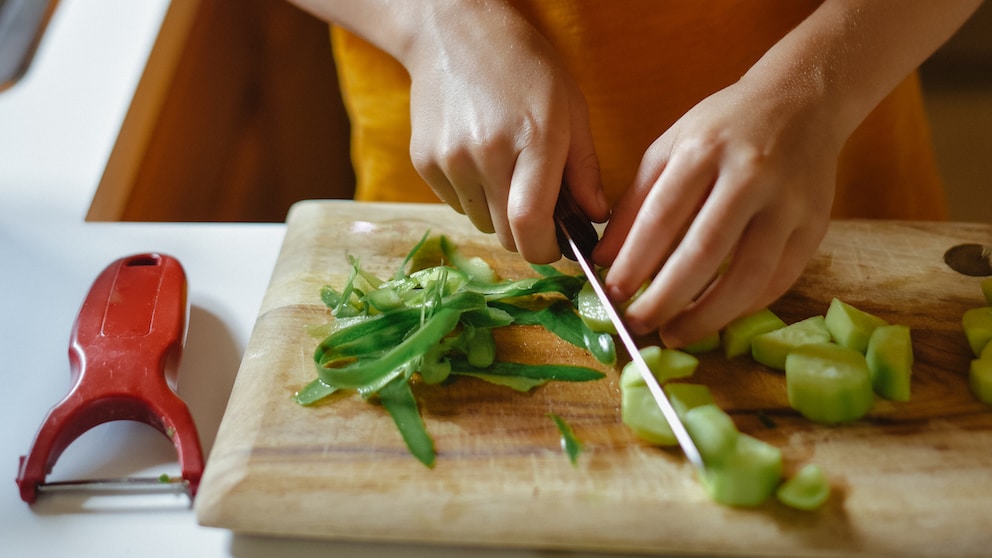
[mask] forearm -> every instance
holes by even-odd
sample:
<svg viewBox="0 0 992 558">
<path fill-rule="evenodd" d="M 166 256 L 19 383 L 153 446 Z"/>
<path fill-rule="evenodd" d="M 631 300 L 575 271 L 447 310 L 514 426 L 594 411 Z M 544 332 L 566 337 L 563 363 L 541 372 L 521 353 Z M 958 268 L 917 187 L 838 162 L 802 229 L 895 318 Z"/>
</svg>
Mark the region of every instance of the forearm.
<svg viewBox="0 0 992 558">
<path fill-rule="evenodd" d="M 944 2 L 929 0 L 826 0 L 817 10 L 778 43 L 741 79 L 763 89 L 766 93 L 781 95 L 784 100 L 816 104 L 817 122 L 834 132 L 841 143 L 879 102 L 950 37 L 981 4 L 981 0 L 956 0 Z"/>
<path fill-rule="evenodd" d="M 501 0 L 423 0 L 411 1 L 379 0 L 288 0 L 300 8 L 329 23 L 337 25 L 361 37 L 394 57 L 409 70 L 419 60 L 442 58 L 445 48 L 451 47 L 445 36 L 457 37 L 460 30 L 480 32 L 521 21 L 519 15 Z"/>
</svg>

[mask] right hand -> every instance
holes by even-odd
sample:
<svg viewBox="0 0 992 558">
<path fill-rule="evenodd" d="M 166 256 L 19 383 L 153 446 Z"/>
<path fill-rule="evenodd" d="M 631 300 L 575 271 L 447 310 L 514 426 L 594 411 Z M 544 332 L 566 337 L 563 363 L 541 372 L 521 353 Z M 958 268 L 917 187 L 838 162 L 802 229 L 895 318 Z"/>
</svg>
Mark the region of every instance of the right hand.
<svg viewBox="0 0 992 558">
<path fill-rule="evenodd" d="M 423 30 L 417 34 L 401 61 L 411 75 L 411 157 L 415 167 L 441 200 L 468 217 L 479 230 L 496 234 L 502 245 L 532 263 L 550 263 L 560 257 L 552 214 L 563 177 L 569 184 L 574 198 L 591 219 L 602 222 L 610 211 L 603 195 L 584 97 L 547 40 L 515 11 L 499 2 L 478 9 L 475 3 L 458 2 L 434 12 Z"/>
</svg>

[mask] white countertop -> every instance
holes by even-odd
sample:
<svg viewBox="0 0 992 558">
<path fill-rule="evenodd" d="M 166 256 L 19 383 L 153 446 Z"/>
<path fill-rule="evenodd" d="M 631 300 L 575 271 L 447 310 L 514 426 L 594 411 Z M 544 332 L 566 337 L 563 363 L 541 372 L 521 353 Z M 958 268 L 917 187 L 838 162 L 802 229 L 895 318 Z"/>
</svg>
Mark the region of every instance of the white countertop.
<svg viewBox="0 0 992 558">
<path fill-rule="evenodd" d="M 112 496 L 44 495 L 31 507 L 21 500 L 15 481 L 20 456 L 27 454 L 47 412 L 70 388 L 68 343 L 71 327 L 90 285 L 104 268 L 118 258 L 136 253 L 157 251 L 175 256 L 183 264 L 188 278 L 191 305 L 188 335 L 179 376 L 179 391 L 197 423 L 206 456 L 212 443 L 282 240 L 284 225 L 252 224 L 87 223 L 83 222 L 170 0 L 61 0 L 27 76 L 0 96 L 0 353 L 3 357 L 0 367 L 0 462 L 7 473 L 0 480 L 0 538 L 5 556 L 139 557 L 170 556 L 460 556 L 466 549 L 275 539 L 239 535 L 198 525 L 186 496 Z M 179 474 L 175 450 L 165 437 L 144 424 L 114 421 L 97 427 L 80 437 L 59 459 L 48 480 Z M 534 556 L 548 553 L 490 549 L 470 552 L 481 556 Z"/>
</svg>

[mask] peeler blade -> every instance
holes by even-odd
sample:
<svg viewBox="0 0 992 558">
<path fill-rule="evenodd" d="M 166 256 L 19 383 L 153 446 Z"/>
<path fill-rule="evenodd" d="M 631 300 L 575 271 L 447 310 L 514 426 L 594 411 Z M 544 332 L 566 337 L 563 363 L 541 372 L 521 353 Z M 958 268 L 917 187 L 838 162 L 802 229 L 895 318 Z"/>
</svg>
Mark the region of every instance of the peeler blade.
<svg viewBox="0 0 992 558">
<path fill-rule="evenodd" d="M 70 444 L 86 431 L 106 422 L 124 420 L 143 422 L 157 429 L 171 440 L 177 451 L 183 479 L 191 497 L 195 496 L 204 465 L 199 437 L 188 408 L 176 392 L 178 369 L 187 330 L 188 305 L 186 275 L 178 260 L 165 254 L 146 253 L 120 258 L 111 264 L 97 277 L 83 303 L 72 329 L 69 356 L 72 385 L 68 394 L 48 412 L 26 456 L 21 456 L 17 481 L 22 501 L 33 503 L 59 457 Z"/>
</svg>

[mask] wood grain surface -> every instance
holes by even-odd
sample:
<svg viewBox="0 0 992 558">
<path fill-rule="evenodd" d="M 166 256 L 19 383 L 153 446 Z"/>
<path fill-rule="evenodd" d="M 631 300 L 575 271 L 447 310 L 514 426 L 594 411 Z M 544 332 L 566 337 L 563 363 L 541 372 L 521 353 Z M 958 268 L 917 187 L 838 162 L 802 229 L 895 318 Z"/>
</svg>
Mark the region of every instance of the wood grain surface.
<svg viewBox="0 0 992 558">
<path fill-rule="evenodd" d="M 437 465 L 430 470 L 410 456 L 385 410 L 348 394 L 312 408 L 297 407 L 290 396 L 315 376 L 311 355 L 318 341 L 306 329 L 332 319 L 318 297 L 322 284 L 343 285 L 348 269 L 346 255 L 355 255 L 370 270 L 389 275 L 426 230 L 449 235 L 467 254 L 484 256 L 506 278 L 534 275 L 520 258 L 499 248 L 494 238 L 475 232 L 467 220 L 443 206 L 312 201 L 298 203 L 290 213 L 285 240 L 194 504 L 200 523 L 246 533 L 324 538 L 691 555 L 806 556 L 989 556 L 992 541 L 992 408 L 975 401 L 966 384 L 970 353 L 959 322 L 964 310 L 984 304 L 978 278 L 959 275 L 942 262 L 944 250 L 962 242 L 992 243 L 992 226 L 983 224 L 836 221 L 799 282 L 771 308 L 789 323 L 825 312 L 833 296 L 911 329 L 916 360 L 910 403 L 878 401 L 868 416 L 852 424 L 830 428 L 809 423 L 788 407 L 783 376 L 743 357 L 728 361 L 719 352 L 705 355 L 692 381 L 707 384 L 741 430 L 782 448 L 787 472 L 812 461 L 826 469 L 834 490 L 826 506 L 815 512 L 798 512 L 773 501 L 755 509 L 732 509 L 710 502 L 697 481 L 692 467 L 676 449 L 659 449 L 640 442 L 620 423 L 618 369 L 606 369 L 607 379 L 583 384 L 548 384 L 525 394 L 466 378 L 447 386 L 415 386 L 428 429 L 437 442 Z M 499 336 L 500 358 L 598 365 L 589 356 L 534 327 L 514 327 Z M 586 448 L 575 467 L 561 451 L 558 431 L 547 413 L 556 413 L 570 424 Z M 578 274 L 575 264 L 562 260 L 559 268 Z"/>
</svg>

